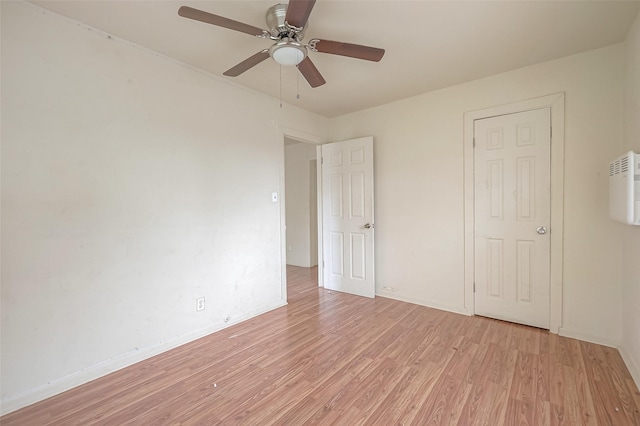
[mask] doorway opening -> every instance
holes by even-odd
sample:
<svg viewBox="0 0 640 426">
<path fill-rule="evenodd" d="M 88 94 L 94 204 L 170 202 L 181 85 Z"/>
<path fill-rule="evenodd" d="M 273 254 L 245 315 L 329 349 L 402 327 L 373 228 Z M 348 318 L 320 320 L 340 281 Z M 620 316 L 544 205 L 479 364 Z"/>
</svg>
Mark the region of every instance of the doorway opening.
<svg viewBox="0 0 640 426">
<path fill-rule="evenodd" d="M 373 137 L 369 136 L 355 139 L 325 144 L 318 138 L 290 129 L 283 129 L 283 161 L 280 187 L 284 195 L 280 209 L 282 278 L 283 294 L 287 299 L 287 270 L 293 267 L 307 268 L 309 272 L 317 274 L 317 285 L 321 287 L 367 297 L 375 297 L 373 178 Z"/>
<path fill-rule="evenodd" d="M 284 254 L 287 270 L 291 267 L 308 268 L 310 273 L 317 274 L 318 256 L 318 220 L 317 207 L 318 203 L 317 180 L 317 153 L 315 144 L 291 138 L 285 135 L 284 140 L 284 164 L 285 220 L 285 249 Z"/>
</svg>

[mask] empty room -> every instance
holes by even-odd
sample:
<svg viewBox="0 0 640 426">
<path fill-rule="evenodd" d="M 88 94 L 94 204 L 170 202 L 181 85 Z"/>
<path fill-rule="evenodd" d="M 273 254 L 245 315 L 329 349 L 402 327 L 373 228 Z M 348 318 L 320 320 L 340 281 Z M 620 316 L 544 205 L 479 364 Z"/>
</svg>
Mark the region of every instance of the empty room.
<svg viewBox="0 0 640 426">
<path fill-rule="evenodd" d="M 473 1 L 307 0 L 271 1 L 3 0 L 0 4 L 1 269 L 0 425 L 304 425 L 640 425 L 640 1 Z"/>
</svg>

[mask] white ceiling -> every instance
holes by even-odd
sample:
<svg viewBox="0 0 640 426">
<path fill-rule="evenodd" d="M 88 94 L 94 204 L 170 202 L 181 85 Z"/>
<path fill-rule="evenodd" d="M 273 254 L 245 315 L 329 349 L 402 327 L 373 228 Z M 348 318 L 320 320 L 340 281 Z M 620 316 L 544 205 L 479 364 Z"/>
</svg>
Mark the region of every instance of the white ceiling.
<svg viewBox="0 0 640 426">
<path fill-rule="evenodd" d="M 264 14 L 278 0 L 242 1 L 158 1 L 154 0 L 114 1 L 63 1 L 33 1 L 40 6 L 134 43 L 276 98 L 281 94 L 284 101 L 328 117 L 368 108 L 463 82 L 623 41 L 640 7 L 640 1 L 419 1 L 317 0 L 304 39 L 317 38 L 361 44 L 385 49 L 386 53 L 380 64 L 338 56 L 311 52 L 310 56 L 328 83 L 313 90 L 292 67 L 281 67 L 270 58 L 236 78 L 221 76 L 224 71 L 248 57 L 269 46 L 272 42 L 230 30 L 179 17 L 177 11 L 180 6 L 186 5 L 266 29 Z M 300 99 L 295 98 L 299 89 Z"/>
</svg>

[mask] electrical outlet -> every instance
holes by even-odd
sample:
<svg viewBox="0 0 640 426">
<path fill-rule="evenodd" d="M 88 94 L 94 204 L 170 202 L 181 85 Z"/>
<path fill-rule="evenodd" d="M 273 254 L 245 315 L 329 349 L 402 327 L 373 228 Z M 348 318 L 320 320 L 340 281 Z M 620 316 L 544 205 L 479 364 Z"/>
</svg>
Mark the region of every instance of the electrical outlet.
<svg viewBox="0 0 640 426">
<path fill-rule="evenodd" d="M 273 192 L 272 195 L 272 201 L 273 203 L 277 203 L 278 201 L 278 194 L 277 192 Z"/>
<path fill-rule="evenodd" d="M 394 292 L 396 290 L 392 287 L 388 286 L 382 286 L 382 290 L 390 292 Z"/>
<path fill-rule="evenodd" d="M 201 311 L 205 309 L 205 297 L 200 297 L 196 299 L 196 311 Z"/>
</svg>

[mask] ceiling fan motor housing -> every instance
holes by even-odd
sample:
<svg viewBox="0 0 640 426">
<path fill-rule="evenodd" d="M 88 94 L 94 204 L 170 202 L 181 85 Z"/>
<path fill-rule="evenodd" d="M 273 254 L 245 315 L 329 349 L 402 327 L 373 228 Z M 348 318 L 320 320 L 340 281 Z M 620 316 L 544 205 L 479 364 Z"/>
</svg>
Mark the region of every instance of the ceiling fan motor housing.
<svg viewBox="0 0 640 426">
<path fill-rule="evenodd" d="M 305 30 L 308 26 L 308 22 L 300 31 L 286 24 L 285 19 L 287 11 L 287 4 L 276 4 L 267 10 L 266 15 L 266 22 L 271 34 L 274 39 L 282 39 L 287 38 L 295 40 L 299 42 L 303 39 Z"/>
</svg>

